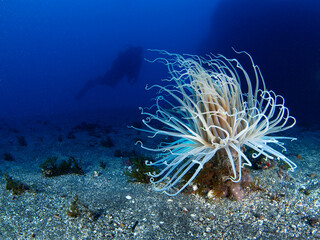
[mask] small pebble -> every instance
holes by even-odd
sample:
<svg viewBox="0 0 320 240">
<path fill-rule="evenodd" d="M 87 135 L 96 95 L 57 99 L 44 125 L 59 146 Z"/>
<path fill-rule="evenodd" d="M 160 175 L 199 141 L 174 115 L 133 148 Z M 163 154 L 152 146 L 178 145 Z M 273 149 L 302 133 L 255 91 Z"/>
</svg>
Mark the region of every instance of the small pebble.
<svg viewBox="0 0 320 240">
<path fill-rule="evenodd" d="M 188 211 L 188 209 L 184 207 L 183 207 L 182 211 L 183 213 L 187 213 Z"/>
<path fill-rule="evenodd" d="M 93 177 L 97 177 L 101 175 L 101 173 L 97 171 L 94 171 L 93 173 Z"/>
</svg>

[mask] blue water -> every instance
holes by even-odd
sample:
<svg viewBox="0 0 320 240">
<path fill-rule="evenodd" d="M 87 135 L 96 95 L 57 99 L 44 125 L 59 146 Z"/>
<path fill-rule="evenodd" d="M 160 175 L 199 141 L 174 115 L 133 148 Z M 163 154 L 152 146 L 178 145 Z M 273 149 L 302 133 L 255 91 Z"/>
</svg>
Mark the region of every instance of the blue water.
<svg viewBox="0 0 320 240">
<path fill-rule="evenodd" d="M 163 66 L 142 62 L 137 81 L 132 85 L 123 77 L 112 86 L 102 85 L 91 88 L 82 99 L 74 99 L 78 92 L 89 81 L 103 75 L 109 70 L 120 52 L 131 46 L 142 46 L 144 58 L 149 58 L 150 54 L 147 49 L 162 49 L 172 52 L 204 55 L 208 53 L 220 53 L 229 57 L 237 57 L 232 48 L 249 52 L 260 67 L 268 88 L 285 97 L 287 105 L 300 124 L 317 123 L 320 116 L 317 106 L 320 102 L 320 1 L 291 1 L 203 0 L 199 1 L 185 0 L 139 1 L 127 0 L 98 0 L 94 1 L 74 0 L 28 0 L 1 0 L 0 8 L 0 117 L 17 116 L 48 115 L 114 108 L 149 106 L 152 93 L 145 91 L 145 85 L 157 83 L 166 75 L 166 70 Z"/>
<path fill-rule="evenodd" d="M 170 235 L 177 239 L 212 239 L 216 238 L 233 239 L 236 235 L 240 238 L 251 238 L 277 239 L 319 237 L 319 193 L 320 85 L 320 0 L 81 0 L 0 0 L 0 235 L 0 239 L 81 239 L 104 239 L 114 235 L 115 239 L 168 239 Z M 248 52 L 261 70 L 267 89 L 283 96 L 292 116 L 296 118 L 299 126 L 285 132 L 285 136 L 299 138 L 296 142 L 284 141 L 288 152 L 282 153 L 297 165 L 296 172 L 292 175 L 284 171 L 285 165 L 267 163 L 252 171 L 257 177 L 261 173 L 261 182 L 273 185 L 257 195 L 243 195 L 242 188 L 230 197 L 249 197 L 253 202 L 248 205 L 230 201 L 213 208 L 206 204 L 202 207 L 186 194 L 169 199 L 145 186 L 128 182 L 122 171 L 130 165 L 129 158 L 144 155 L 152 159 L 154 155 L 140 146 L 156 147 L 157 140 L 126 126 L 142 127 L 139 107 L 151 107 L 155 102 L 155 90 L 146 91 L 146 85 L 162 84 L 161 79 L 168 77 L 168 69 L 162 64 L 149 62 L 159 56 L 159 52 L 147 49 L 159 49 L 178 54 L 194 54 L 206 57 L 209 53 L 222 54 L 228 58 L 237 58 L 254 78 L 250 60 L 247 54 L 238 55 L 234 50 Z M 45 178 L 39 166 L 48 158 L 57 157 L 62 161 L 73 157 L 79 162 L 84 174 Z M 69 219 L 66 211 L 77 193 L 81 202 L 98 214 L 97 219 Z M 15 196 L 5 188 L 4 173 L 32 187 L 26 194 Z M 171 142 L 173 138 L 165 136 L 160 142 Z M 184 153 L 189 143 L 182 147 L 176 153 Z M 163 127 L 156 124 L 151 127 L 158 128 Z M 226 193 L 232 188 L 226 185 Z M 90 213 L 86 207 L 82 213 Z M 178 125 L 180 121 L 171 121 Z"/>
</svg>

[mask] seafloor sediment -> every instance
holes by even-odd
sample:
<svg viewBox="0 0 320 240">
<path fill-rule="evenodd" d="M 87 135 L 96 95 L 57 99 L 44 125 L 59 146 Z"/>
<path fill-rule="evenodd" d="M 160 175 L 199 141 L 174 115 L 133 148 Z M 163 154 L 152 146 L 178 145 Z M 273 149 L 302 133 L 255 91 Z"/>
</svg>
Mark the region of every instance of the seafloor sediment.
<svg viewBox="0 0 320 240">
<path fill-rule="evenodd" d="M 141 154 L 141 149 L 133 144 L 138 139 L 151 140 L 133 130 L 126 128 L 135 120 L 129 113 L 109 112 L 109 114 L 89 114 L 85 117 L 65 115 L 24 119 L 0 119 L 0 171 L 1 175 L 0 186 L 0 239 L 309 239 L 320 239 L 320 128 L 308 126 L 297 126 L 286 134 L 298 138 L 298 141 L 286 142 L 287 152 L 284 153 L 299 166 L 294 173 L 285 173 L 278 165 L 262 170 L 253 170 L 252 175 L 257 179 L 262 190 L 256 191 L 246 190 L 246 197 L 239 202 L 227 198 L 210 201 L 198 196 L 181 194 L 171 197 L 153 191 L 151 185 L 128 182 L 123 172 L 127 159 L 124 153 L 133 150 Z M 71 156 L 76 159 L 83 170 L 83 175 L 72 174 L 50 177 L 45 177 L 39 166 L 49 157 L 55 157 L 63 159 Z M 7 175 L 28 186 L 28 190 L 20 194 L 15 194 L 6 188 L 6 181 L 2 178 Z M 25 146 L 23 143 L 21 137 L 25 139 Z"/>
</svg>

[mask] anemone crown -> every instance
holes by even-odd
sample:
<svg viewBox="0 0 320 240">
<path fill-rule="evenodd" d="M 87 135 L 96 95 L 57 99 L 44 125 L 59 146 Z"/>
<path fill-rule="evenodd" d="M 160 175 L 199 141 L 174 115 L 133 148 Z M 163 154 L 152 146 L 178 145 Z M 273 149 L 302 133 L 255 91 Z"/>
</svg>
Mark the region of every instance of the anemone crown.
<svg viewBox="0 0 320 240">
<path fill-rule="evenodd" d="M 154 85 L 146 89 L 159 88 L 154 104 L 151 108 L 141 109 L 141 114 L 146 116 L 143 122 L 146 128 L 140 130 L 149 133 L 151 138 L 159 136 L 171 137 L 172 141 L 163 141 L 155 148 L 147 147 L 141 143 L 142 148 L 158 153 L 156 161 L 147 164 L 159 167 L 159 172 L 149 173 L 155 190 L 164 192 L 169 195 L 176 195 L 191 183 L 207 162 L 212 161 L 218 152 L 224 155 L 230 168 L 230 175 L 225 178 L 237 183 L 242 179 L 241 170 L 245 165 L 249 166 L 253 165 L 243 151 L 244 147 L 254 149 L 253 159 L 261 155 L 271 159 L 277 158 L 286 162 L 292 171 L 296 168 L 295 164 L 278 150 L 270 146 L 272 144 L 286 150 L 280 140 L 293 138 L 273 135 L 292 127 L 296 121 L 294 117 L 290 116 L 289 111 L 284 105 L 284 98 L 266 89 L 265 82 L 258 66 L 254 64 L 252 57 L 246 52 L 236 52 L 240 54 L 246 54 L 251 62 L 254 79 L 250 78 L 249 74 L 236 59 L 229 59 L 221 55 L 210 55 L 206 58 L 193 55 L 181 55 L 169 53 L 165 51 L 155 50 L 164 56 L 150 62 L 161 62 L 167 66 L 170 78 L 162 80 L 168 85 Z M 179 189 L 175 188 L 184 180 L 183 185 Z"/>
</svg>

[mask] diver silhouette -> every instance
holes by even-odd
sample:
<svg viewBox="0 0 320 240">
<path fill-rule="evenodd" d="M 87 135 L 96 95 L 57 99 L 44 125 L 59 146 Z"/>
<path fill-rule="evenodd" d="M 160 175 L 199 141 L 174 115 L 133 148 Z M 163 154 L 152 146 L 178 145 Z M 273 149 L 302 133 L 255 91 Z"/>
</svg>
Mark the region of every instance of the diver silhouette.
<svg viewBox="0 0 320 240">
<path fill-rule="evenodd" d="M 127 77 L 127 81 L 131 84 L 136 83 L 139 75 L 140 69 L 142 62 L 142 52 L 143 52 L 141 47 L 129 46 L 125 51 L 119 52 L 118 56 L 113 62 L 110 69 L 103 75 L 105 76 L 100 76 L 92 80 L 88 81 L 82 89 L 78 93 L 75 98 L 80 100 L 89 90 L 98 85 L 106 85 L 112 87 L 116 85 L 123 77 Z"/>
</svg>

